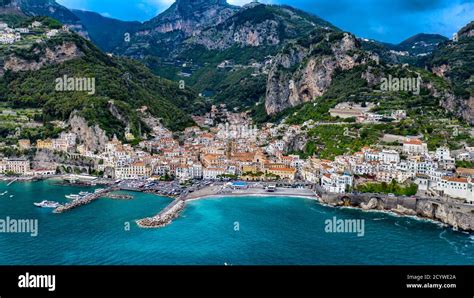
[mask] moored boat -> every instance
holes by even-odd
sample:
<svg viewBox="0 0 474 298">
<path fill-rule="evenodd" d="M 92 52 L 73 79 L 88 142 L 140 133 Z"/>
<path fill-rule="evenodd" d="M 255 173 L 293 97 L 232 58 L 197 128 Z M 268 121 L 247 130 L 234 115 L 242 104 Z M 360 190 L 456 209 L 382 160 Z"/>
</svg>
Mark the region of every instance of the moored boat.
<svg viewBox="0 0 474 298">
<path fill-rule="evenodd" d="M 39 203 L 34 203 L 35 206 L 43 208 L 56 208 L 60 206 L 61 205 L 57 202 L 49 201 L 45 200 Z"/>
<path fill-rule="evenodd" d="M 69 194 L 71 195 L 66 195 L 65 197 L 72 200 L 76 200 L 81 198 L 81 196 L 77 194 Z"/>
</svg>

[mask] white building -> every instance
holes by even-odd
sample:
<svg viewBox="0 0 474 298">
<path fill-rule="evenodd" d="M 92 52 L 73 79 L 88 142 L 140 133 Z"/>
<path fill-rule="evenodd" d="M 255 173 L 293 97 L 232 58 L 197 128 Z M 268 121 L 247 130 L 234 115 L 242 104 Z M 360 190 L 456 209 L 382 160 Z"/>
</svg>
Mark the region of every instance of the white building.
<svg viewBox="0 0 474 298">
<path fill-rule="evenodd" d="M 116 167 L 115 172 L 115 177 L 118 179 L 145 179 L 150 177 L 152 172 L 152 170 L 150 166 L 142 162 L 136 162 L 129 165 L 122 166 Z"/>
<path fill-rule="evenodd" d="M 225 168 L 215 167 L 209 167 L 203 169 L 203 179 L 210 180 L 214 180 L 219 178 L 217 177 L 224 175 L 226 172 Z"/>
<path fill-rule="evenodd" d="M 353 176 L 350 175 L 345 173 L 346 174 L 339 174 L 335 173 L 331 174 L 327 173 L 321 177 L 321 185 L 324 190 L 328 192 L 335 193 L 345 193 L 348 187 L 352 187 L 353 183 Z"/>
<path fill-rule="evenodd" d="M 444 193 L 446 195 L 450 196 L 454 198 L 466 199 L 469 203 L 474 204 L 474 181 L 470 178 L 443 177 L 441 181 L 440 188 Z"/>
<path fill-rule="evenodd" d="M 13 44 L 16 40 L 16 35 L 7 33 L 9 34 L 2 33 L 4 34 L 0 34 L 0 44 Z"/>
<path fill-rule="evenodd" d="M 441 147 L 436 149 L 435 157 L 438 161 L 440 168 L 447 170 L 452 170 L 456 168 L 455 163 L 456 162 L 455 158 L 451 157 L 450 150 L 449 148 L 445 147 Z"/>
<path fill-rule="evenodd" d="M 191 174 L 192 171 L 191 171 L 189 166 L 180 166 L 175 169 L 175 175 L 178 180 L 183 181 L 192 179 Z"/>
<path fill-rule="evenodd" d="M 399 163 L 400 161 L 400 156 L 398 152 L 394 150 L 382 150 L 384 151 L 380 152 L 380 160 L 385 164 L 395 163 Z"/>
<path fill-rule="evenodd" d="M 403 144 L 403 152 L 410 155 L 424 155 L 428 153 L 428 149 L 427 144 L 417 139 L 407 139 Z"/>
<path fill-rule="evenodd" d="M 12 173 L 22 175 L 26 175 L 30 170 L 30 163 L 28 160 L 24 159 L 4 159 L 0 161 L 0 173 Z"/>
<path fill-rule="evenodd" d="M 49 31 L 46 34 L 47 38 L 51 38 L 59 34 L 59 30 L 55 29 L 53 29 Z"/>
<path fill-rule="evenodd" d="M 355 164 L 352 168 L 353 173 L 360 176 L 365 175 L 374 176 L 376 172 L 376 164 L 372 163 L 365 162 L 363 163 L 359 163 Z"/>
</svg>

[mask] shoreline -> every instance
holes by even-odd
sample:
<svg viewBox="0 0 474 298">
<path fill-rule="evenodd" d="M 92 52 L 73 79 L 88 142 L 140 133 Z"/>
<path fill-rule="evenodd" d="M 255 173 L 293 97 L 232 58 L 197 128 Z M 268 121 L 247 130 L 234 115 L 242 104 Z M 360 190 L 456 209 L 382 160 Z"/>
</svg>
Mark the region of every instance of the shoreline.
<svg viewBox="0 0 474 298">
<path fill-rule="evenodd" d="M 445 229 L 451 228 L 454 231 L 464 232 L 473 235 L 472 231 L 457 229 L 453 226 L 438 219 L 429 218 L 416 213 L 403 213 L 404 210 L 392 209 L 365 209 L 360 206 L 344 206 L 328 203 L 311 191 L 307 189 L 302 190 L 288 189 L 280 189 L 279 191 L 271 193 L 256 189 L 248 189 L 225 193 L 207 193 L 200 195 L 195 194 L 190 197 L 184 198 L 177 198 L 169 205 L 180 203 L 179 208 L 169 208 L 167 207 L 155 216 L 135 221 L 140 228 L 161 228 L 171 224 L 173 220 L 179 217 L 181 212 L 186 208 L 186 203 L 196 201 L 208 199 L 227 199 L 235 197 L 248 197 L 259 198 L 277 197 L 300 198 L 315 201 L 321 206 L 333 208 L 356 210 L 362 212 L 371 212 L 384 214 L 395 217 L 405 218 L 409 218 L 414 220 L 421 221 L 436 225 Z M 287 192 L 280 192 L 284 190 Z"/>
<path fill-rule="evenodd" d="M 441 227 L 446 228 L 451 226 L 440 221 L 429 218 L 423 217 L 416 215 L 410 215 L 396 212 L 392 210 L 384 210 L 370 209 L 366 210 L 360 207 L 346 206 L 334 206 L 330 204 L 323 202 L 316 196 L 292 195 L 281 194 L 277 195 L 273 195 L 270 193 L 268 194 L 254 194 L 256 195 L 248 194 L 232 194 L 212 195 L 186 200 L 186 202 L 198 201 L 205 199 L 228 199 L 234 197 L 266 198 L 275 197 L 280 197 L 299 198 L 306 199 L 318 202 L 320 206 L 343 210 L 345 209 L 352 210 L 365 213 L 373 213 L 384 214 L 389 215 L 393 217 L 404 218 L 408 218 L 419 221 L 434 224 Z M 472 232 L 465 231 L 470 234 L 472 234 Z"/>
<path fill-rule="evenodd" d="M 455 231 L 458 231 L 455 226 L 440 220 L 413 213 L 408 214 L 403 212 L 403 210 L 391 209 L 365 209 L 361 206 L 343 206 L 331 203 L 326 201 L 317 195 L 312 190 L 306 189 L 281 188 L 274 192 L 268 192 L 261 188 L 253 188 L 222 191 L 225 189 L 223 185 L 209 186 L 192 193 L 188 193 L 184 196 L 176 197 L 161 194 L 151 191 L 135 189 L 135 191 L 157 195 L 157 196 L 169 198 L 173 201 L 155 216 L 136 220 L 137 225 L 141 228 L 160 228 L 169 224 L 175 219 L 179 217 L 181 212 L 186 208 L 186 203 L 196 201 L 208 199 L 225 199 L 235 197 L 252 197 L 259 198 L 277 197 L 300 198 L 315 201 L 322 206 L 334 208 L 351 209 L 366 212 L 373 212 L 384 213 L 392 216 L 410 218 L 416 220 L 428 222 L 446 228 L 450 228 Z M 18 182 L 33 182 L 51 180 L 59 180 L 65 177 L 64 175 L 58 175 L 53 177 L 42 177 L 42 179 L 22 179 L 16 181 Z M 460 232 L 466 232 L 473 235 L 473 231 L 459 229 Z M 75 184 L 68 183 L 60 186 L 75 186 Z M 4 176 L 1 180 L 5 181 Z"/>
<path fill-rule="evenodd" d="M 274 194 L 276 193 L 270 194 L 272 193 L 266 194 L 254 194 L 250 193 L 248 194 L 222 194 L 210 195 L 189 199 L 185 200 L 185 202 L 190 202 L 202 200 L 207 199 L 231 198 L 234 197 L 262 197 L 260 198 L 269 197 L 282 197 L 297 198 L 301 198 L 320 202 L 316 196 L 312 196 L 306 195 L 308 196 L 293 194 L 295 195 L 287 194 Z"/>
<path fill-rule="evenodd" d="M 317 196 L 311 191 L 307 189 L 280 189 L 276 192 L 268 192 L 262 188 L 251 188 L 236 190 L 228 190 L 224 192 L 225 186 L 221 185 L 213 186 L 215 185 L 203 188 L 197 191 L 175 199 L 166 207 L 153 217 L 142 218 L 135 221 L 140 228 L 159 228 L 167 226 L 169 224 L 175 219 L 179 217 L 181 212 L 186 208 L 186 203 L 198 200 L 207 199 L 213 199 L 235 197 L 286 197 L 294 197 L 305 198 L 314 200 L 318 200 Z"/>
</svg>

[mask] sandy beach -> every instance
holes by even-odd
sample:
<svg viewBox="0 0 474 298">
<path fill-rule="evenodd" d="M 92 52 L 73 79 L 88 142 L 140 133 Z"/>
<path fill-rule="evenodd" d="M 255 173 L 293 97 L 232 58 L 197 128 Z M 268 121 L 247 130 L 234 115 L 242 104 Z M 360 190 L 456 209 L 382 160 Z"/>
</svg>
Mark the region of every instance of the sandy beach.
<svg viewBox="0 0 474 298">
<path fill-rule="evenodd" d="M 201 199 L 212 198 L 228 197 L 245 196 L 253 196 L 257 197 L 260 196 L 265 197 L 274 196 L 299 197 L 317 200 L 317 197 L 313 191 L 306 189 L 301 189 L 279 188 L 274 192 L 268 192 L 262 188 L 255 188 L 239 189 L 231 190 L 220 185 L 216 186 L 211 186 L 200 190 L 190 194 L 183 199 L 187 202 Z"/>
</svg>

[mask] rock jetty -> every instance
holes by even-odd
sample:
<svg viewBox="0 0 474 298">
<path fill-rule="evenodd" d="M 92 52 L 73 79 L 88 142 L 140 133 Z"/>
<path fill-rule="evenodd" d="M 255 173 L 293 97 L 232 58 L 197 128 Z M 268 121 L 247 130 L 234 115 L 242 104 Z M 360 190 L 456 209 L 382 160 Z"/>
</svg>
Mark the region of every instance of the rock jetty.
<svg viewBox="0 0 474 298">
<path fill-rule="evenodd" d="M 142 228 L 160 228 L 165 226 L 171 223 L 174 219 L 178 217 L 180 213 L 185 207 L 185 201 L 181 199 L 176 199 L 161 212 L 157 216 L 148 218 L 141 219 L 136 221 L 137 225 Z"/>
</svg>

